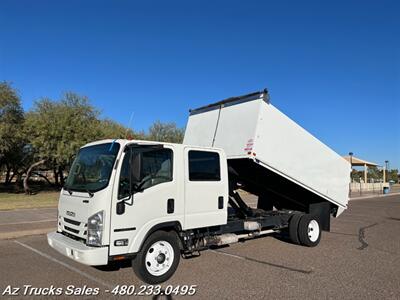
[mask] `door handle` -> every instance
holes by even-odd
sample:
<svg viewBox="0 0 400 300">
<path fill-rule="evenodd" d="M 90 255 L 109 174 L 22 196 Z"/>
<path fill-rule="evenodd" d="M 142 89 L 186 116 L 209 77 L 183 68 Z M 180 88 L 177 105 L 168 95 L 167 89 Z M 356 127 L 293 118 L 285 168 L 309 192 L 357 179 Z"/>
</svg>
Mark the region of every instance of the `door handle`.
<svg viewBox="0 0 400 300">
<path fill-rule="evenodd" d="M 167 213 L 169 214 L 174 213 L 174 199 L 170 198 L 172 199 L 168 199 L 167 202 Z"/>
<path fill-rule="evenodd" d="M 223 209 L 224 205 L 224 200 L 223 202 L 224 198 L 223 196 L 219 196 L 218 199 L 218 209 Z"/>
</svg>

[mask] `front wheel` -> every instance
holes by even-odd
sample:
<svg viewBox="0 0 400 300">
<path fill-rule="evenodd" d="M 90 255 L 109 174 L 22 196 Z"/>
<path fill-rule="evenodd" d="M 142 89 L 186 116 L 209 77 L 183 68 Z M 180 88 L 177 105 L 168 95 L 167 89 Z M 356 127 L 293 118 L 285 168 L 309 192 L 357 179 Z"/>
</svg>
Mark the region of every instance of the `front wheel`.
<svg viewBox="0 0 400 300">
<path fill-rule="evenodd" d="M 166 281 L 173 275 L 177 268 L 180 260 L 180 250 L 176 234 L 173 232 L 157 231 L 148 237 L 138 255 L 133 259 L 132 264 L 135 273 L 140 279 L 149 284 L 158 284 Z"/>
</svg>

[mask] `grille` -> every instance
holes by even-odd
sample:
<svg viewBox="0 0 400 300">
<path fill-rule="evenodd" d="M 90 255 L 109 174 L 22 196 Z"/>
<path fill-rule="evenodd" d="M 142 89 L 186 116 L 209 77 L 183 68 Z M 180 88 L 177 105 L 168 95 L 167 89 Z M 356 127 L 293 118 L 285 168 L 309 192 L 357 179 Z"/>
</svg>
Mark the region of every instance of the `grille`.
<svg viewBox="0 0 400 300">
<path fill-rule="evenodd" d="M 69 219 L 64 217 L 64 221 L 68 223 L 72 224 L 76 226 L 80 226 L 81 222 Z"/>
<path fill-rule="evenodd" d="M 87 223 L 76 220 L 66 217 L 62 217 L 60 226 L 63 228 L 63 233 L 68 236 L 77 240 L 86 240 L 87 234 Z"/>
<path fill-rule="evenodd" d="M 64 229 L 68 231 L 72 232 L 76 234 L 79 234 L 79 230 L 75 229 L 72 228 L 64 225 Z"/>
</svg>

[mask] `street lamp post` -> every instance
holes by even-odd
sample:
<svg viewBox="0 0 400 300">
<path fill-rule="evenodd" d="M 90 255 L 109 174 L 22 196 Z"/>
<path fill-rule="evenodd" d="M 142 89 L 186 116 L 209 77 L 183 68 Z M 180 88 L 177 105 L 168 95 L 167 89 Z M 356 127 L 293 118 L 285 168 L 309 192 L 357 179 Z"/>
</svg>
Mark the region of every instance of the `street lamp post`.
<svg viewBox="0 0 400 300">
<path fill-rule="evenodd" d="M 384 183 L 385 183 L 387 179 L 388 181 L 388 173 L 389 161 L 387 160 L 385 160 L 385 178 Z"/>
</svg>

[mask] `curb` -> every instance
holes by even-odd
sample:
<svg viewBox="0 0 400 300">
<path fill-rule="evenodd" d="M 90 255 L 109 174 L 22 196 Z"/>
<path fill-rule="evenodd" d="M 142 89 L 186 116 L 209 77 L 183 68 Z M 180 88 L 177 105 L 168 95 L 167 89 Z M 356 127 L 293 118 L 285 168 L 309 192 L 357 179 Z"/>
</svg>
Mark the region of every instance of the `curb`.
<svg viewBox="0 0 400 300">
<path fill-rule="evenodd" d="M 391 196 L 400 195 L 400 192 L 396 192 L 396 193 L 383 194 L 373 195 L 365 196 L 350 198 L 349 201 L 359 200 L 373 198 L 379 198 Z"/>
<path fill-rule="evenodd" d="M 50 209 L 57 209 L 58 206 L 56 205 L 57 206 L 52 206 L 34 207 L 30 207 L 12 208 L 0 208 L 0 212 L 20 211 L 23 210 L 33 210 Z"/>
<path fill-rule="evenodd" d="M 50 227 L 52 228 L 46 228 L 30 230 L 16 231 L 15 231 L 0 233 L 0 240 L 5 240 L 18 238 L 26 236 L 39 235 L 47 234 L 48 233 L 55 230 L 55 227 Z"/>
</svg>

